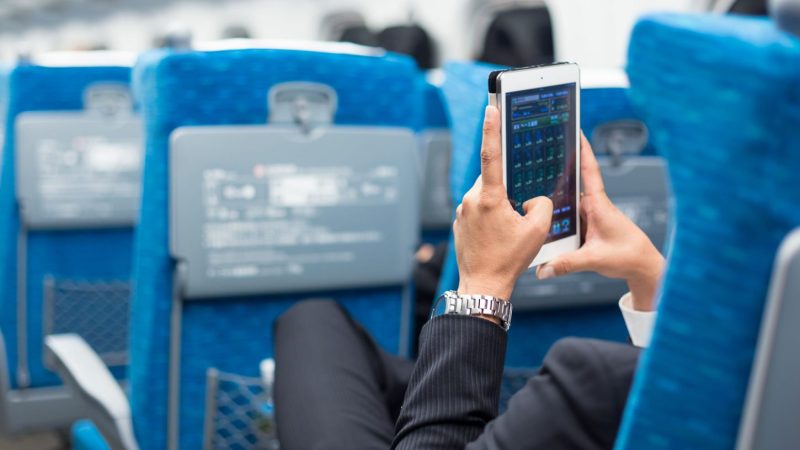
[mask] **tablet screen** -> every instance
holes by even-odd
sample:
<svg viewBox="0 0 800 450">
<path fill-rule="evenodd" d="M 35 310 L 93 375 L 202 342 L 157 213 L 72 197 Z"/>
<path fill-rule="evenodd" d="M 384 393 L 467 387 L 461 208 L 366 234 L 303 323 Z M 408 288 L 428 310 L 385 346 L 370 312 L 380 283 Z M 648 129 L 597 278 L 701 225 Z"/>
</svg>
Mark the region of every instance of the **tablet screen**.
<svg viewBox="0 0 800 450">
<path fill-rule="evenodd" d="M 507 181 L 508 196 L 516 210 L 524 215 L 522 207 L 525 201 L 538 196 L 547 195 L 553 200 L 554 209 L 551 230 L 546 243 L 575 235 L 576 231 L 576 135 L 577 129 L 576 116 L 575 83 L 506 93 L 506 115 Z"/>
</svg>

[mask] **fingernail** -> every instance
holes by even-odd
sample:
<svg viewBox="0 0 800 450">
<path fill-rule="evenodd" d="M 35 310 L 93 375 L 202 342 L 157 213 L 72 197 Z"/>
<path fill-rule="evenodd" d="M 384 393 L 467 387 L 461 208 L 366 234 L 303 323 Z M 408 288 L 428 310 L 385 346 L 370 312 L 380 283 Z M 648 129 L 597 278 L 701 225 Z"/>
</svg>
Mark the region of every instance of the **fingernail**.
<svg viewBox="0 0 800 450">
<path fill-rule="evenodd" d="M 537 275 L 538 279 L 542 280 L 551 278 L 555 277 L 555 270 L 550 266 L 544 265 L 546 266 L 542 266 L 537 272 Z"/>
<path fill-rule="evenodd" d="M 485 108 L 484 120 L 487 120 L 488 118 L 488 116 L 491 105 L 487 105 Z"/>
</svg>

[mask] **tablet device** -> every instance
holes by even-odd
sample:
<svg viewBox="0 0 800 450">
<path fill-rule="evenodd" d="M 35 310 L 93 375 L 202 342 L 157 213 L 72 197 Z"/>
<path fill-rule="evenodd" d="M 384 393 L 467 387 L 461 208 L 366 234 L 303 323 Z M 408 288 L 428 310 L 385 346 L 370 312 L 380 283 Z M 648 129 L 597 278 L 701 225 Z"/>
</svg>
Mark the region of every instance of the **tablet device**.
<svg viewBox="0 0 800 450">
<path fill-rule="evenodd" d="M 579 207 L 580 149 L 580 77 L 578 65 L 569 63 L 556 64 L 492 72 L 489 77 L 489 101 L 499 108 L 501 116 L 502 152 L 504 181 L 511 204 L 520 214 L 524 214 L 523 205 L 527 200 L 540 196 L 549 196 L 553 202 L 553 214 L 550 231 L 544 245 L 530 266 L 546 263 L 558 255 L 579 249 L 581 236 Z"/>
</svg>

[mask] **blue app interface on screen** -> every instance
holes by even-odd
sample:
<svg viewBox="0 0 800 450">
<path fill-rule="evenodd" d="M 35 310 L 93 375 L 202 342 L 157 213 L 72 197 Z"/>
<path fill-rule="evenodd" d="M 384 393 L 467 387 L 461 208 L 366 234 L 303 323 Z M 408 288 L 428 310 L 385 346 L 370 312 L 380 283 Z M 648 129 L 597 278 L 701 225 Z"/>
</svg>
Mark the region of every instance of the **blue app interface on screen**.
<svg viewBox="0 0 800 450">
<path fill-rule="evenodd" d="M 553 200 L 554 210 L 550 233 L 546 243 L 576 234 L 575 182 L 576 178 L 576 153 L 575 83 L 507 93 L 505 118 L 507 145 L 507 184 L 508 196 L 516 210 L 522 214 L 524 201 L 539 196 L 548 196 Z"/>
</svg>

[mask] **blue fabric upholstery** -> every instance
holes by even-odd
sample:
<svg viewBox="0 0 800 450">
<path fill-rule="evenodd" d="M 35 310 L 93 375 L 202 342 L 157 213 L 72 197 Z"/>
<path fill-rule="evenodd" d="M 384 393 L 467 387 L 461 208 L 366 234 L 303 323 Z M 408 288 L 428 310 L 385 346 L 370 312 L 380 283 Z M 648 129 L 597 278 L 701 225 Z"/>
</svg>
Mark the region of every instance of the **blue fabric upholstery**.
<svg viewBox="0 0 800 450">
<path fill-rule="evenodd" d="M 102 435 L 92 422 L 85 420 L 81 420 L 73 424 L 71 431 L 71 442 L 72 450 L 110 450 L 110 448 Z"/>
<path fill-rule="evenodd" d="M 453 141 L 453 152 L 451 164 L 451 184 L 454 204 L 458 204 L 480 173 L 480 161 L 479 156 L 484 108 L 487 103 L 487 76 L 495 67 L 483 64 L 463 63 L 452 63 L 445 66 L 445 81 L 443 88 L 452 125 Z M 540 364 L 550 346 L 561 337 L 578 336 L 623 341 L 627 339 L 627 333 L 616 305 L 515 313 L 505 362 L 511 366 L 528 367 Z M 443 270 L 439 288 L 440 292 L 458 287 L 458 274 L 452 238 L 449 253 Z M 604 99 L 602 95 L 594 96 L 583 89 L 582 94 L 582 108 L 601 112 L 603 108 L 590 104 L 594 99 Z M 592 119 L 592 114 L 582 114 L 582 120 Z"/>
<path fill-rule="evenodd" d="M 82 109 L 84 88 L 94 83 L 111 81 L 129 83 L 131 71 L 129 67 L 46 67 L 31 65 L 20 65 L 10 69 L 4 78 L 5 104 L 5 137 L 0 176 L 0 293 L 0 328 L 5 339 L 9 367 L 13 374 L 18 363 L 17 346 L 17 272 L 24 269 L 27 279 L 26 288 L 27 296 L 28 358 L 32 387 L 60 384 L 57 376 L 44 368 L 42 363 L 43 281 L 46 276 L 62 279 L 89 281 L 96 280 L 129 280 L 131 267 L 132 229 L 81 230 L 71 231 L 29 231 L 26 256 L 27 267 L 17 268 L 17 237 L 20 221 L 15 189 L 15 121 L 20 113 L 31 111 L 65 111 Z M 113 368 L 117 376 L 121 375 L 125 368 Z M 18 380 L 12 377 L 12 387 L 18 386 Z"/>
<path fill-rule="evenodd" d="M 634 108 L 629 97 L 629 89 L 617 87 L 597 88 L 588 89 L 584 87 L 581 93 L 581 128 L 589 139 L 593 131 L 598 125 L 611 121 L 628 119 L 641 120 L 640 114 Z M 646 156 L 657 154 L 650 140 L 647 145 L 640 154 Z"/>
<path fill-rule="evenodd" d="M 443 94 L 440 87 L 423 80 L 424 86 L 424 96 L 425 108 L 424 113 L 423 128 L 428 129 L 440 129 L 449 128 L 450 124 L 444 102 Z"/>
<path fill-rule="evenodd" d="M 641 361 L 618 441 L 619 449 L 734 448 L 763 308 L 776 249 L 787 233 L 800 224 L 800 144 L 795 126 L 800 122 L 800 42 L 765 20 L 728 16 L 657 15 L 644 18 L 635 27 L 629 50 L 629 70 L 633 101 L 644 113 L 657 147 L 666 155 L 675 197 L 676 232 L 662 290 L 658 317 L 651 345 Z"/>
<path fill-rule="evenodd" d="M 275 84 L 288 81 L 307 81 L 327 84 L 337 92 L 339 103 L 334 122 L 341 124 L 407 127 L 418 130 L 422 111 L 420 76 L 412 60 L 402 56 L 371 57 L 284 50 L 251 49 L 210 52 L 180 52 L 156 51 L 144 55 L 137 65 L 134 76 L 137 95 L 142 105 L 147 135 L 143 187 L 143 203 L 134 251 L 134 289 L 131 346 L 130 395 L 136 435 L 142 450 L 164 449 L 167 435 L 168 362 L 173 262 L 168 253 L 168 143 L 170 134 L 177 126 L 189 125 L 264 124 L 268 116 L 267 92 Z M 299 299 L 311 296 L 328 296 L 340 300 L 358 321 L 364 323 L 380 344 L 389 351 L 396 352 L 400 349 L 404 286 L 388 286 L 384 288 L 300 295 L 217 299 L 184 302 L 182 338 L 180 408 L 180 448 L 191 449 L 201 448 L 206 375 L 206 369 L 212 366 L 225 371 L 251 376 L 257 375 L 259 361 L 272 354 L 271 324 L 276 317 Z"/>
<path fill-rule="evenodd" d="M 435 130 L 450 129 L 450 125 L 441 88 L 424 80 L 424 117 L 422 125 L 423 130 Z M 426 243 L 436 244 L 446 241 L 450 234 L 450 227 L 448 226 L 441 229 L 427 229 L 423 230 L 422 241 Z M 441 176 L 449 176 L 449 174 L 441 174 Z M 422 195 L 428 195 L 424 191 Z"/>
</svg>

